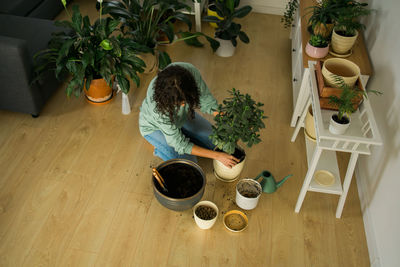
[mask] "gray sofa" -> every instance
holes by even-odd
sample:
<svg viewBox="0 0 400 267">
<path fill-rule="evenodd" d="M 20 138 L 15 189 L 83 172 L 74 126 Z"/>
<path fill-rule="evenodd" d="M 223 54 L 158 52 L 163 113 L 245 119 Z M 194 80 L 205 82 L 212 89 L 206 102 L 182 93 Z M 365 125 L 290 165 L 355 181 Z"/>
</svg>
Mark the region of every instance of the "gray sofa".
<svg viewBox="0 0 400 267">
<path fill-rule="evenodd" d="M 16 0 L 9 1 L 0 0 L 0 58 L 1 62 L 0 75 L 0 109 L 9 110 L 19 112 L 28 113 L 35 117 L 38 116 L 45 103 L 53 93 L 59 86 L 60 82 L 55 79 L 54 74 L 49 72 L 39 83 L 31 84 L 33 77 L 33 55 L 39 51 L 46 48 L 52 32 L 60 31 L 60 28 L 56 27 L 52 20 L 63 8 L 59 0 L 48 0 L 44 1 L 36 0 L 28 0 L 24 1 Z"/>
</svg>

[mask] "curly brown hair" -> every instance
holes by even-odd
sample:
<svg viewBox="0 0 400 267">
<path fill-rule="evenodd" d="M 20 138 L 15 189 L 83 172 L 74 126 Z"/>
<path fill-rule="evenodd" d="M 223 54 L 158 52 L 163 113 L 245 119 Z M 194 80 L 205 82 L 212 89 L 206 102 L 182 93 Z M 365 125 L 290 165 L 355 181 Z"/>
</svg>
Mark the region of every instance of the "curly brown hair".
<svg viewBox="0 0 400 267">
<path fill-rule="evenodd" d="M 199 107 L 200 100 L 199 99 L 199 90 L 192 74 L 184 68 L 179 66 L 169 66 L 158 74 L 155 84 L 153 99 L 156 103 L 156 108 L 159 113 L 169 117 L 171 123 L 173 124 L 176 120 L 176 114 L 182 102 L 189 106 L 189 118 L 193 119 L 195 112 L 194 110 Z"/>
</svg>

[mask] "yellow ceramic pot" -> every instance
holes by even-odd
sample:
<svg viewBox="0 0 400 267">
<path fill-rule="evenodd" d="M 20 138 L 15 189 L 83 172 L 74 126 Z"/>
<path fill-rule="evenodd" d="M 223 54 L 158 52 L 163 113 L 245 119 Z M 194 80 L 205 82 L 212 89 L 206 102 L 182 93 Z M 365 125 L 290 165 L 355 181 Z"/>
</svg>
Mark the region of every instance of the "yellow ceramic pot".
<svg viewBox="0 0 400 267">
<path fill-rule="evenodd" d="M 348 54 L 354 45 L 356 40 L 358 36 L 358 31 L 356 31 L 356 35 L 351 37 L 348 37 L 342 36 L 338 34 L 333 30 L 331 42 L 332 51 L 338 54 L 344 55 Z"/>
<path fill-rule="evenodd" d="M 327 86 L 339 88 L 335 81 L 335 75 L 342 77 L 344 81 L 348 86 L 353 87 L 357 80 L 360 75 L 360 68 L 353 62 L 346 59 L 338 58 L 330 58 L 325 61 L 322 68 L 322 73 L 324 80 Z"/>
</svg>

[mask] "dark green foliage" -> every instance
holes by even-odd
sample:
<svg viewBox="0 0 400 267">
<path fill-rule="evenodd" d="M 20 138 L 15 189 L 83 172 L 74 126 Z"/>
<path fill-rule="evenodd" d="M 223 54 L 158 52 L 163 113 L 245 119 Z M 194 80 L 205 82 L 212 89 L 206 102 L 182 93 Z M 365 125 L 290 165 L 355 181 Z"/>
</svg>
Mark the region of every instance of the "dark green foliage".
<svg viewBox="0 0 400 267">
<path fill-rule="evenodd" d="M 251 6 L 248 5 L 238 8 L 240 1 L 238 0 L 216 0 L 215 3 L 216 12 L 222 19 L 215 16 L 207 16 L 203 17 L 203 21 L 216 23 L 217 25 L 215 37 L 225 40 L 231 40 L 232 43 L 236 48 L 237 44 L 237 36 L 243 43 L 249 43 L 249 38 L 245 32 L 241 30 L 241 25 L 232 21 L 237 18 L 242 18 L 249 14 L 252 9 Z"/>
<path fill-rule="evenodd" d="M 323 48 L 328 46 L 328 42 L 323 36 L 319 35 L 311 35 L 309 42 L 310 44 L 311 45 L 315 47 Z"/>
<path fill-rule="evenodd" d="M 343 5 L 335 0 L 324 0 L 321 5 L 312 6 L 307 8 L 308 10 L 309 11 L 305 14 L 310 14 L 311 12 L 311 15 L 308 21 L 308 24 L 312 26 L 312 30 L 313 29 L 320 24 L 327 26 L 327 24 L 331 24 L 335 22 L 337 19 L 340 13 Z"/>
<path fill-rule="evenodd" d="M 363 96 L 367 97 L 367 91 L 361 90 L 356 86 L 352 88 L 345 83 L 342 77 L 334 75 L 335 83 L 341 87 L 342 91 L 340 97 L 334 96 L 329 96 L 329 103 L 337 107 L 338 109 L 338 120 L 342 120 L 343 116 L 351 117 L 349 116 L 356 111 L 354 104 L 355 100 L 359 99 Z M 382 94 L 381 92 L 373 90 L 368 91 L 378 95 Z"/>
<path fill-rule="evenodd" d="M 113 0 L 103 2 L 103 14 L 109 14 L 115 19 L 121 22 L 121 30 L 124 35 L 133 39 L 134 41 L 151 49 L 152 53 L 158 55 L 159 61 L 159 68 L 163 69 L 172 61 L 166 52 L 160 52 L 156 44 L 165 44 L 175 42 L 180 40 L 197 39 L 191 43 L 185 42 L 191 45 L 200 46 L 198 43 L 202 45 L 196 37 L 205 36 L 203 33 L 190 34 L 189 32 L 179 32 L 183 38 L 174 41 L 175 33 L 176 35 L 172 21 L 176 20 L 181 21 L 187 25 L 189 31 L 191 30 L 192 24 L 190 18 L 181 12 L 181 10 L 190 10 L 190 7 L 178 0 L 147 0 L 143 1 L 137 0 L 123 0 L 121 1 Z M 159 35 L 165 35 L 168 39 L 168 41 L 157 42 Z M 212 46 L 215 52 L 214 46 Z"/>
<path fill-rule="evenodd" d="M 139 87 L 139 80 L 138 73 L 142 72 L 145 65 L 143 61 L 135 55 L 139 52 L 149 51 L 147 48 L 138 44 L 131 39 L 126 38 L 113 34 L 117 29 L 120 22 L 109 17 L 99 19 L 91 26 L 88 16 L 82 17 L 80 12 L 78 6 L 74 6 L 71 21 L 66 21 L 56 22 L 56 25 L 64 28 L 66 32 L 54 33 L 49 44 L 49 49 L 39 52 L 35 57 L 38 64 L 35 70 L 38 79 L 49 69 L 54 69 L 58 79 L 66 73 L 70 73 L 72 77 L 68 84 L 66 91 L 68 96 L 72 95 L 79 96 L 83 89 L 85 82 L 88 89 L 93 79 L 104 78 L 111 87 L 113 76 L 117 79 L 122 91 L 126 93 L 129 91 L 130 83 L 127 77 L 131 78 Z"/>
<path fill-rule="evenodd" d="M 299 5 L 299 1 L 297 0 L 289 0 L 286 6 L 283 17 L 281 18 L 281 22 L 284 23 L 284 27 L 287 28 L 292 26 L 294 13 L 295 13 Z"/>
<path fill-rule="evenodd" d="M 342 3 L 342 7 L 339 15 L 336 21 L 335 29 L 336 33 L 349 37 L 357 35 L 355 31 L 366 27 L 359 21 L 360 17 L 369 15 L 373 11 L 367 7 L 369 5 L 366 3 L 360 3 L 356 1 L 347 1 L 347 4 L 345 4 L 345 0 L 336 0 Z"/>
<path fill-rule="evenodd" d="M 264 105 L 261 103 L 256 103 L 248 94 L 244 95 L 240 93 L 240 91 L 233 88 L 230 92 L 231 97 L 223 100 L 223 104 L 219 106 L 218 110 L 219 114 L 215 116 L 215 126 L 212 126 L 214 132 L 210 136 L 213 143 L 220 149 L 230 154 L 234 153 L 238 141 L 241 140 L 249 147 L 260 142 L 261 141 L 259 131 L 266 126 L 262 120 L 267 116 L 264 116 L 264 111 L 259 108 Z"/>
</svg>

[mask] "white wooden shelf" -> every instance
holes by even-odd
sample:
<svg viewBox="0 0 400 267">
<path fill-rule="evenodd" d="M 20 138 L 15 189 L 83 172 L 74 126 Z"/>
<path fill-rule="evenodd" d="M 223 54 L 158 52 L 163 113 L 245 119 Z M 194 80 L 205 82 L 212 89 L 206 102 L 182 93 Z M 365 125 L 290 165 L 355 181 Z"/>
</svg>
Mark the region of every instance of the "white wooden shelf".
<svg viewBox="0 0 400 267">
<path fill-rule="evenodd" d="M 306 142 L 308 170 L 295 207 L 295 212 L 299 212 L 307 192 L 310 191 L 340 195 L 338 206 L 336 212 L 336 217 L 340 218 L 359 154 L 370 155 L 370 145 L 382 145 L 382 143 L 368 98 L 364 97 L 363 101 L 356 112 L 351 115 L 351 122 L 350 127 L 345 134 L 337 135 L 330 133 L 329 128 L 330 118 L 335 111 L 325 110 L 321 110 L 314 65 L 317 62 L 309 61 L 309 67 L 304 75 L 299 94 L 304 99 L 302 107 L 295 106 L 302 111 L 291 140 L 294 143 L 301 127 L 304 127 L 304 122 L 309 105 L 312 105 L 316 136 L 316 142 L 313 142 L 306 137 Z M 341 182 L 339 170 L 337 164 L 336 151 L 347 152 L 351 154 L 343 184 Z M 315 173 L 320 170 L 329 172 L 336 178 L 332 186 L 323 186 L 316 182 L 314 178 Z M 366 84 L 363 84 L 364 89 Z"/>
<path fill-rule="evenodd" d="M 336 152 L 327 150 L 322 152 L 315 171 L 323 170 L 328 171 L 335 177 L 335 181 L 333 185 L 329 186 L 324 186 L 317 183 L 313 178 L 310 183 L 308 191 L 333 194 L 341 195 L 343 191 L 342 186 L 340 179 L 340 175 L 337 162 Z M 310 165 L 316 147 L 316 143 L 312 141 L 305 137 L 306 142 L 307 156 L 307 161 Z"/>
</svg>

